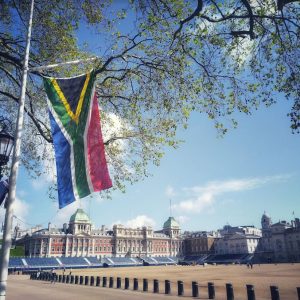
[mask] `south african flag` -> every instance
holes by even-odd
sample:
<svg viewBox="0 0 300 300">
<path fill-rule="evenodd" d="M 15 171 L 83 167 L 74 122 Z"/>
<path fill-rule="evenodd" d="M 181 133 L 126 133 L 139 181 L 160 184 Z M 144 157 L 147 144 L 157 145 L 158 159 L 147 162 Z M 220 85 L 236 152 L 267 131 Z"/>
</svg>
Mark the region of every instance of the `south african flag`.
<svg viewBox="0 0 300 300">
<path fill-rule="evenodd" d="M 55 78 L 43 77 L 44 84 L 48 99 L 49 114 L 54 145 L 56 161 L 59 208 L 62 208 L 67 205 L 94 192 L 110 188 L 112 184 L 108 171 L 105 155 L 100 123 L 100 116 L 95 88 L 95 71 L 80 76 L 69 78 Z"/>
</svg>

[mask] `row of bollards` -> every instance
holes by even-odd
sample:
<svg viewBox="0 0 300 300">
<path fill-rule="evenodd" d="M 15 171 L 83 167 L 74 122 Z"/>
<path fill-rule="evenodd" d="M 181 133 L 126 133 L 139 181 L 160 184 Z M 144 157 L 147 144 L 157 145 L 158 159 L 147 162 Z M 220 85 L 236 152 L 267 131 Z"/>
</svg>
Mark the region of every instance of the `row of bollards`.
<svg viewBox="0 0 300 300">
<path fill-rule="evenodd" d="M 54 273 L 44 272 L 36 272 L 30 274 L 30 279 L 36 280 L 40 280 L 70 284 L 95 286 L 100 287 L 101 285 L 101 277 L 99 276 L 93 277 L 95 276 L 69 275 L 58 275 Z M 114 288 L 114 277 L 109 277 L 102 276 L 102 287 Z M 234 291 L 232 283 L 226 283 L 226 300 L 234 300 Z M 279 290 L 277 286 L 270 286 L 271 300 L 280 300 Z M 254 300 L 256 299 L 253 285 L 247 284 L 246 287 L 248 300 Z M 213 282 L 209 282 L 207 286 L 208 292 L 208 299 L 215 299 L 215 287 Z M 199 286 L 198 282 L 194 281 L 192 283 L 192 297 L 197 298 L 199 297 Z M 177 281 L 177 296 L 184 296 L 184 281 Z M 170 280 L 165 280 L 165 287 L 164 292 L 167 296 L 171 294 L 171 284 Z M 153 281 L 153 293 L 160 293 L 159 280 L 155 279 Z M 149 290 L 148 279 L 143 279 L 142 284 L 143 282 L 142 292 L 148 292 Z M 138 278 L 133 278 L 133 285 L 132 289 L 135 291 L 139 290 L 139 282 Z M 127 290 L 130 288 L 130 280 L 127 276 L 124 280 L 124 289 Z M 120 289 L 122 285 L 122 281 L 121 277 L 116 277 L 116 288 Z M 298 300 L 300 300 L 300 287 L 297 287 Z"/>
</svg>

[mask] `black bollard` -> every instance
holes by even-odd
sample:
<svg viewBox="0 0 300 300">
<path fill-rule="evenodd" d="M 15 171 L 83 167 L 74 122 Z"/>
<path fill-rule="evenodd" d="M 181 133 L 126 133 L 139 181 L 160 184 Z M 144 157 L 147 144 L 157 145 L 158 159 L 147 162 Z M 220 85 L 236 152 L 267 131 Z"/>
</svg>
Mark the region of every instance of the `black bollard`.
<svg viewBox="0 0 300 300">
<path fill-rule="evenodd" d="M 298 300 L 300 300 L 300 287 L 295 288 L 297 289 Z"/>
<path fill-rule="evenodd" d="M 89 276 L 85 276 L 85 285 L 89 285 Z"/>
<path fill-rule="evenodd" d="M 184 285 L 183 281 L 177 281 L 178 289 L 178 296 L 183 296 L 184 294 L 184 287 L 183 283 Z"/>
<path fill-rule="evenodd" d="M 70 283 L 70 275 L 67 275 L 66 278 L 66 283 Z"/>
<path fill-rule="evenodd" d="M 105 287 L 107 286 L 107 277 L 103 277 L 102 286 Z"/>
<path fill-rule="evenodd" d="M 165 294 L 171 294 L 170 280 L 165 280 Z"/>
<path fill-rule="evenodd" d="M 109 288 L 113 288 L 114 284 L 114 279 L 115 278 L 111 277 L 109 279 Z"/>
<path fill-rule="evenodd" d="M 125 280 L 124 289 L 129 289 L 129 278 L 126 277 Z"/>
<path fill-rule="evenodd" d="M 90 286 L 94 286 L 95 282 L 95 277 L 93 276 L 91 276 L 90 281 Z"/>
<path fill-rule="evenodd" d="M 71 275 L 70 279 L 70 283 L 73 284 L 74 284 L 74 275 Z"/>
<path fill-rule="evenodd" d="M 227 282 L 226 287 L 227 300 L 234 300 L 234 293 L 232 284 L 228 283 Z"/>
<path fill-rule="evenodd" d="M 146 292 L 148 291 L 148 279 L 143 279 L 143 291 Z"/>
<path fill-rule="evenodd" d="M 100 285 L 100 276 L 97 276 L 96 279 L 96 286 L 99 287 Z"/>
<path fill-rule="evenodd" d="M 271 300 L 280 300 L 279 290 L 277 286 L 270 286 L 271 296 Z"/>
<path fill-rule="evenodd" d="M 58 281 L 61 283 L 62 281 L 62 275 L 59 275 Z"/>
<path fill-rule="evenodd" d="M 119 277 L 117 277 L 117 289 L 120 289 L 121 287 L 121 278 Z"/>
<path fill-rule="evenodd" d="M 66 283 L 66 275 L 63 275 L 62 282 L 65 283 Z"/>
<path fill-rule="evenodd" d="M 254 286 L 252 285 L 248 285 L 248 284 L 246 285 L 247 293 L 248 300 L 255 300 L 255 295 Z"/>
<path fill-rule="evenodd" d="M 196 281 L 192 281 L 192 297 L 199 297 L 199 287 L 197 282 Z"/>
<path fill-rule="evenodd" d="M 154 279 L 153 282 L 153 293 L 159 293 L 159 281 L 156 279 Z"/>
<path fill-rule="evenodd" d="M 75 277 L 75 282 L 73 283 L 78 284 L 79 282 L 79 276 L 77 274 Z"/>
<path fill-rule="evenodd" d="M 83 276 L 80 276 L 80 285 L 84 285 L 83 284 L 84 279 Z"/>
<path fill-rule="evenodd" d="M 208 282 L 208 298 L 211 299 L 215 299 L 215 290 L 214 283 L 210 282 Z"/>
<path fill-rule="evenodd" d="M 135 278 L 133 280 L 133 290 L 138 290 L 138 280 L 139 279 Z"/>
</svg>

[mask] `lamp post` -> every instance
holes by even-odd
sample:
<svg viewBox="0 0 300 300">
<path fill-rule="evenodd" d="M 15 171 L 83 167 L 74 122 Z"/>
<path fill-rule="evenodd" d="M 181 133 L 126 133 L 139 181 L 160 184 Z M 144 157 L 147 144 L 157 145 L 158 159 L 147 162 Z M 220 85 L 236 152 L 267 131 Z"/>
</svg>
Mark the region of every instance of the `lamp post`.
<svg viewBox="0 0 300 300">
<path fill-rule="evenodd" d="M 0 180 L 1 180 L 2 176 L 2 167 L 6 165 L 8 163 L 11 152 L 13 148 L 14 142 L 14 137 L 10 135 L 10 134 L 6 132 L 6 128 L 5 124 L 4 124 L 1 131 L 0 132 Z M 5 199 L 9 189 L 8 188 L 8 183 L 7 181 L 0 181 L 0 203 L 1 206 Z"/>
<path fill-rule="evenodd" d="M 13 148 L 14 142 L 14 137 L 8 133 L 6 131 L 6 127 L 5 124 L 0 132 L 0 180 L 2 177 L 2 167 L 6 165 L 8 163 L 11 152 Z"/>
</svg>

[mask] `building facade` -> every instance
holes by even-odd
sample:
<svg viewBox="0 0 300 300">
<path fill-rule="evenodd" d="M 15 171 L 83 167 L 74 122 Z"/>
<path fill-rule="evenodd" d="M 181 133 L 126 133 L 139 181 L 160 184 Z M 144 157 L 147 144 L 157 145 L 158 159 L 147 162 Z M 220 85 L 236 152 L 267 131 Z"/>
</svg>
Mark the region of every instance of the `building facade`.
<svg viewBox="0 0 300 300">
<path fill-rule="evenodd" d="M 214 244 L 215 246 L 215 241 L 219 236 L 220 235 L 216 232 L 212 232 L 201 231 L 197 232 L 186 232 L 184 236 L 184 243 L 185 255 L 188 256 L 195 256 L 215 253 Z"/>
<path fill-rule="evenodd" d="M 25 249 L 25 255 L 32 257 L 59 257 L 63 256 L 70 257 L 78 256 L 109 257 L 120 257 L 167 256 L 181 256 L 183 253 L 183 241 L 180 232 L 180 226 L 172 216 L 165 222 L 162 230 L 158 231 L 154 231 L 151 227 L 133 228 L 127 228 L 120 224 L 114 225 L 112 230 L 108 230 L 103 225 L 101 229 L 94 229 L 91 221 L 85 212 L 81 209 L 77 209 L 77 211 L 72 215 L 68 224 L 64 224 L 61 229 L 53 228 L 49 222 L 48 228 L 40 229 L 32 233 L 28 233 L 17 242 L 24 245 Z"/>
<path fill-rule="evenodd" d="M 262 237 L 257 254 L 258 258 L 262 261 L 277 262 L 300 262 L 300 222 L 299 218 L 296 218 L 289 223 L 285 221 L 280 221 L 276 223 L 272 224 L 271 218 L 265 213 L 264 213 L 261 220 L 262 228 Z"/>
<path fill-rule="evenodd" d="M 215 232 L 198 231 L 181 233 L 180 226 L 173 217 L 169 217 L 161 230 L 154 231 L 152 227 L 129 228 L 119 224 L 114 225 L 112 229 L 108 229 L 103 226 L 99 229 L 95 229 L 86 213 L 80 208 L 70 218 L 68 223 L 63 224 L 63 228 L 55 228 L 49 223 L 47 228 L 36 227 L 25 234 L 18 227 L 15 231 L 15 236 L 18 244 L 24 245 L 26 257 L 59 257 L 63 256 L 70 257 L 95 257 L 99 258 L 106 257 L 160 257 L 164 256 L 185 257 L 211 255 L 253 254 L 255 260 L 259 262 L 300 262 L 300 222 L 297 217 L 290 223 L 281 220 L 273 225 L 271 219 L 265 212 L 261 219 L 262 228 L 258 229 L 253 226 L 238 226 L 234 227 L 227 225 Z"/>
</svg>

